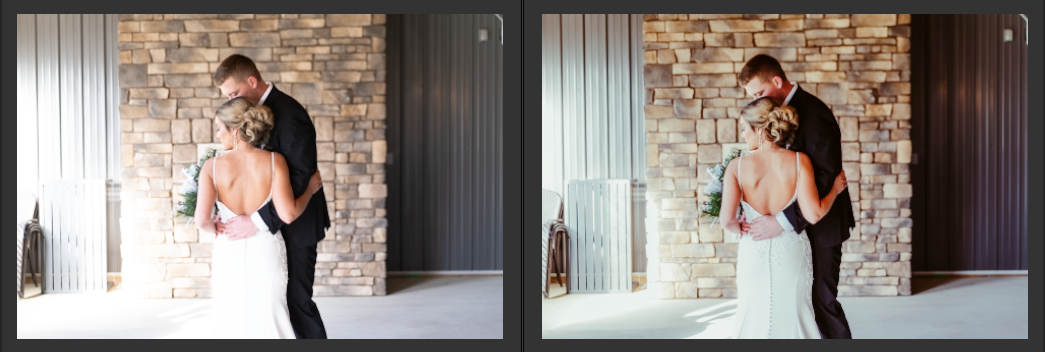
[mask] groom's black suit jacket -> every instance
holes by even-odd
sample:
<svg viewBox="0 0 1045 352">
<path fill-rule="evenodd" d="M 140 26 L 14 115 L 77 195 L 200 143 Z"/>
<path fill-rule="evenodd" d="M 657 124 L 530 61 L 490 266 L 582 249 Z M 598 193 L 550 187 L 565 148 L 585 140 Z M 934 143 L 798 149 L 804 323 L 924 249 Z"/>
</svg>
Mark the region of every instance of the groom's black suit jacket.
<svg viewBox="0 0 1045 352">
<path fill-rule="evenodd" d="M 807 154 L 813 166 L 816 187 L 821 199 L 832 189 L 836 177 L 843 169 L 839 126 L 831 110 L 818 98 L 810 94 L 799 87 L 788 104 L 797 110 L 799 125 L 792 143 L 789 149 Z M 821 249 L 839 245 L 850 237 L 850 231 L 855 225 L 849 190 L 838 195 L 828 213 L 814 225 L 810 225 L 802 215 L 797 202 L 785 209 L 784 214 L 797 232 L 806 231 L 815 249 Z"/>
<path fill-rule="evenodd" d="M 271 108 L 274 118 L 274 125 L 265 149 L 280 153 L 284 156 L 288 165 L 290 181 L 295 198 L 301 196 L 306 190 L 312 174 L 318 169 L 315 127 L 306 110 L 298 101 L 273 86 L 263 105 Z M 315 245 L 325 237 L 325 230 L 331 226 L 324 192 L 322 188 L 312 196 L 305 211 L 291 224 L 286 224 L 281 221 L 272 202 L 258 211 L 260 215 L 273 234 L 281 229 L 288 251 Z"/>
</svg>

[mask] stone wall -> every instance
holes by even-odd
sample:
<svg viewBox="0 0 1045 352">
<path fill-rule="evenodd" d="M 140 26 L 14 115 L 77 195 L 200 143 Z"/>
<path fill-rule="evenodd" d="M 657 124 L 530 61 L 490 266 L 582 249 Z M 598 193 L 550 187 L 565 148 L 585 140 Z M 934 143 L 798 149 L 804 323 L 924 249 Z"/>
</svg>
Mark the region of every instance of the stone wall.
<svg viewBox="0 0 1045 352">
<path fill-rule="evenodd" d="M 176 190 L 184 180 L 181 167 L 197 161 L 197 144 L 218 142 L 212 132 L 214 110 L 226 100 L 210 79 L 220 62 L 230 54 L 241 53 L 255 60 L 263 78 L 304 104 L 316 126 L 318 159 L 333 226 L 319 245 L 314 296 L 385 295 L 386 223 L 385 201 L 387 194 L 384 166 L 387 147 L 385 136 L 385 15 L 265 15 L 261 14 L 217 15 L 120 14 L 119 43 L 123 180 L 121 228 L 122 232 L 123 288 L 139 298 L 210 297 L 211 235 L 173 218 L 173 205 L 180 200 Z"/>
<path fill-rule="evenodd" d="M 893 296 L 910 294 L 911 225 L 909 164 L 911 159 L 910 122 L 910 15 L 793 15 L 783 14 L 749 15 L 657 14 L 644 16 L 644 34 L 648 176 L 647 239 L 649 288 L 657 298 L 736 297 L 735 270 L 737 243 L 719 227 L 699 218 L 698 204 L 706 199 L 701 190 L 710 178 L 704 170 L 723 159 L 723 145 L 740 142 L 737 121 L 740 108 L 752 101 L 738 83 L 737 74 L 749 58 L 763 52 L 780 60 L 788 78 L 829 105 L 837 118 L 841 129 L 844 168 L 849 180 L 854 215 L 860 223 L 843 247 L 839 295 Z"/>
</svg>

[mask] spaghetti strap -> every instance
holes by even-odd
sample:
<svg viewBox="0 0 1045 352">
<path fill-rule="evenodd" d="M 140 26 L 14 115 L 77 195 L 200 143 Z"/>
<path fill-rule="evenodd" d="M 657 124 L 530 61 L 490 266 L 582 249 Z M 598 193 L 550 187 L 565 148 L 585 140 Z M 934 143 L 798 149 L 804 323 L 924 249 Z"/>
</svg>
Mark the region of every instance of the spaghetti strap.
<svg viewBox="0 0 1045 352">
<path fill-rule="evenodd" d="M 799 164 L 799 160 L 800 156 L 799 152 L 795 151 L 796 159 L 796 182 L 795 193 L 793 198 L 797 198 L 800 173 L 801 170 Z"/>
<path fill-rule="evenodd" d="M 212 167 L 212 181 L 214 186 L 215 194 L 215 200 L 218 200 L 218 191 L 216 181 L 216 172 L 217 160 L 219 155 L 215 155 Z"/>
<path fill-rule="evenodd" d="M 272 189 L 274 186 L 274 181 L 275 183 L 274 176 L 274 152 L 270 152 L 270 167 L 271 171 L 270 180 L 270 193 L 268 197 L 268 201 L 272 199 L 272 193 L 273 193 Z"/>
<path fill-rule="evenodd" d="M 212 167 L 212 180 L 214 184 L 214 185 L 216 189 L 216 172 L 217 156 L 215 156 L 214 161 Z"/>
<path fill-rule="evenodd" d="M 739 186 L 741 192 L 740 197 L 742 201 L 743 199 L 743 194 L 741 178 L 742 164 L 743 156 L 740 156 L 738 160 L 738 165 L 737 176 L 738 188 Z"/>
</svg>

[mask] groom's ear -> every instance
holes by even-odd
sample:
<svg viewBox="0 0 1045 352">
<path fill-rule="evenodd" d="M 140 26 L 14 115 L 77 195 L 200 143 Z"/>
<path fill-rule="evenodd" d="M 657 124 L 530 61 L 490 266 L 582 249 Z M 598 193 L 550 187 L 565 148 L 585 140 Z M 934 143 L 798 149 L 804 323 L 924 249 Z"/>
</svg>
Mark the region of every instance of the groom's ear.
<svg viewBox="0 0 1045 352">
<path fill-rule="evenodd" d="M 781 77 L 777 76 L 774 76 L 772 80 L 773 81 L 773 85 L 778 89 L 782 89 L 783 85 L 783 81 Z"/>
</svg>

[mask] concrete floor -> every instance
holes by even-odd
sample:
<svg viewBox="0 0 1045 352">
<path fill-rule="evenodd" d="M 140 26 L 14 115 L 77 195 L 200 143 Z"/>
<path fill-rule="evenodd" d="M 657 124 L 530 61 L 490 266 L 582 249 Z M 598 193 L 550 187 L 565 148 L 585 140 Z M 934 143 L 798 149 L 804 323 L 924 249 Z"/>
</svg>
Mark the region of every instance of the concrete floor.
<svg viewBox="0 0 1045 352">
<path fill-rule="evenodd" d="M 915 277 L 912 283 L 913 295 L 896 297 L 839 297 L 855 339 L 1028 339 L 1028 276 L 1002 277 L 951 277 L 943 278 Z M 566 294 L 564 289 L 553 283 L 551 297 L 542 302 L 542 339 L 566 338 L 589 339 L 619 338 L 666 339 L 712 339 L 729 338 L 732 333 L 736 303 L 735 299 L 658 300 L 649 298 L 649 291 L 641 290 L 628 294 Z"/>
<path fill-rule="evenodd" d="M 322 315 L 330 339 L 366 338 L 373 339 L 427 339 L 432 338 L 503 339 L 503 276 L 478 276 L 473 277 L 451 277 L 419 278 L 389 277 L 387 284 L 388 296 L 362 297 L 318 297 L 314 299 Z M 17 338 L 89 338 L 112 339 L 203 338 L 213 335 L 210 321 L 211 299 L 180 299 L 158 300 L 129 299 L 117 288 L 105 294 L 38 294 L 39 290 L 28 284 L 26 298 L 17 302 Z"/>
</svg>

